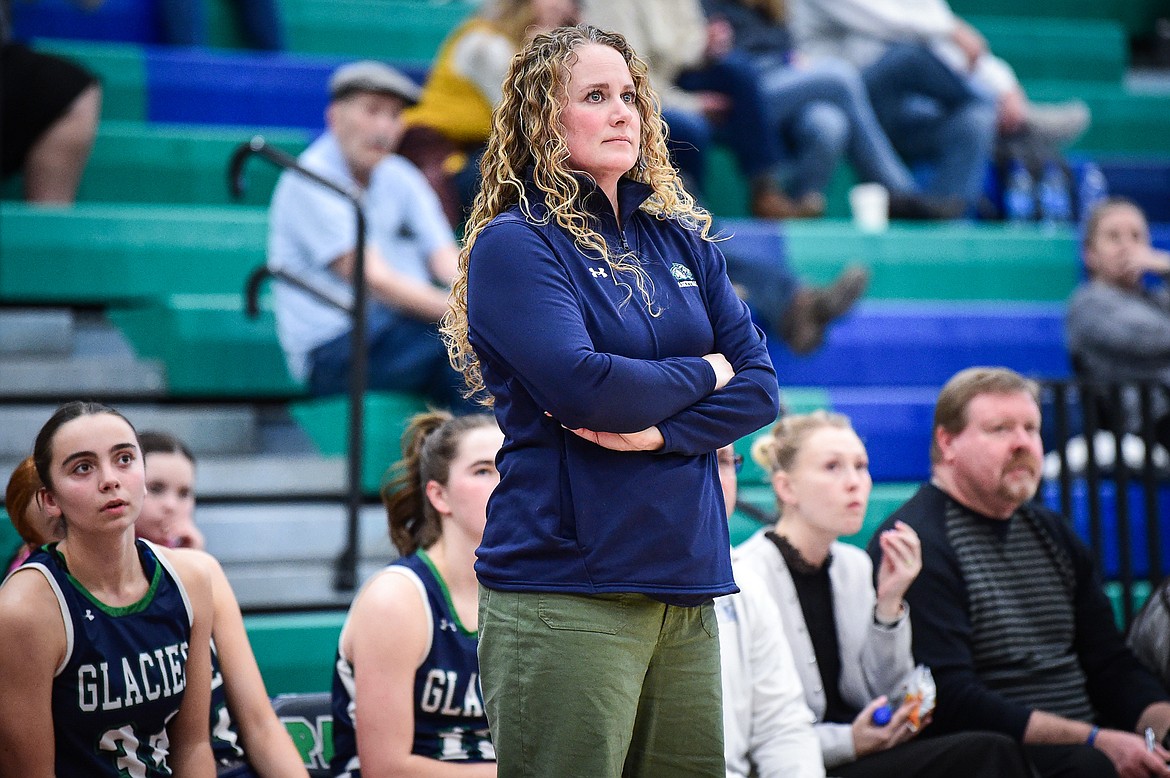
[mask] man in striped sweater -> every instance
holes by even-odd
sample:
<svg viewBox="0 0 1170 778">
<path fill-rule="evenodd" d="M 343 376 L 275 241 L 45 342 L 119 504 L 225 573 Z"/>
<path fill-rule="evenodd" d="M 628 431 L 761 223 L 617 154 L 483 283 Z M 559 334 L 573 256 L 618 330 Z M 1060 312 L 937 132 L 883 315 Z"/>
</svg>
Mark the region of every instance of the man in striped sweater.
<svg viewBox="0 0 1170 778">
<path fill-rule="evenodd" d="M 879 528 L 879 533 L 901 520 L 914 528 L 922 542 L 923 569 L 906 595 L 912 619 L 914 657 L 932 668 L 938 687 L 938 705 L 929 734 L 965 730 L 995 730 L 1020 738 L 1041 776 L 1170 776 L 1164 746 L 1149 747 L 1141 734 L 1149 726 L 1160 744 L 1170 728 L 1170 694 L 1135 659 L 1119 634 L 1092 555 L 1063 517 L 1031 502 L 1039 484 L 1042 456 L 1037 384 L 1007 369 L 972 368 L 956 374 L 941 391 L 936 405 L 931 455 L 933 478 Z M 876 534 L 868 549 L 876 561 L 880 556 Z"/>
</svg>

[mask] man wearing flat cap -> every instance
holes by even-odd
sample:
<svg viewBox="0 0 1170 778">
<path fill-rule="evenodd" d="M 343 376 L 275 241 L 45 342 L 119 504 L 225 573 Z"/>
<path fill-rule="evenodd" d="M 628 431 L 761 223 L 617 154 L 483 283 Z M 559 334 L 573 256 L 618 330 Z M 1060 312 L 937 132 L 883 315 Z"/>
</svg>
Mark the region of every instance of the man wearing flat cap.
<svg viewBox="0 0 1170 778">
<path fill-rule="evenodd" d="M 342 66 L 330 77 L 330 102 L 326 111 L 327 130 L 297 158 L 301 166 L 360 194 L 367 223 L 364 264 L 368 295 L 368 387 L 423 394 L 440 406 L 461 410 L 467 407 L 459 392 L 462 382 L 450 368 L 435 324 L 446 310 L 448 289 L 456 271 L 458 252 L 454 237 L 433 190 L 415 167 L 395 153 L 403 130 L 400 112 L 418 99 L 419 87 L 407 77 L 379 61 L 360 61 Z M 293 171 L 285 171 L 274 190 L 269 219 L 268 267 L 290 274 L 332 299 L 351 300 L 357 226 L 350 202 Z M 304 381 L 313 395 L 340 394 L 349 383 L 351 315 L 290 284 L 276 283 L 273 290 L 279 336 L 292 376 Z"/>
</svg>

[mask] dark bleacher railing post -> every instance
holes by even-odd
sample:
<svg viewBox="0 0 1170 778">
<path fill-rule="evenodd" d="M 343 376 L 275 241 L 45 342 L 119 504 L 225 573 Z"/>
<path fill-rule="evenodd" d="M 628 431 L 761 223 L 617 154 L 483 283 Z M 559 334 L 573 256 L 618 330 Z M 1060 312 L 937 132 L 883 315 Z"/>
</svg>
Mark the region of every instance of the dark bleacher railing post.
<svg viewBox="0 0 1170 778">
<path fill-rule="evenodd" d="M 1056 382 L 1051 385 L 1054 396 L 1054 404 L 1056 447 L 1060 467 L 1059 476 L 1059 489 L 1061 513 L 1066 516 L 1071 516 L 1073 511 L 1072 494 L 1072 474 L 1070 473 L 1067 452 L 1067 443 L 1069 439 L 1068 406 L 1067 402 L 1069 387 L 1065 382 Z"/>
<path fill-rule="evenodd" d="M 1130 539 L 1129 504 L 1129 469 L 1124 450 L 1124 443 L 1126 431 L 1126 415 L 1122 398 L 1122 386 L 1115 384 L 1108 388 L 1109 425 L 1114 439 L 1114 465 L 1113 476 L 1115 491 L 1115 502 L 1114 531 L 1118 552 L 1118 572 L 1121 589 L 1123 622 L 1128 625 L 1133 618 L 1133 588 L 1132 551 Z"/>
<path fill-rule="evenodd" d="M 354 208 L 357 230 L 352 284 L 353 288 L 349 401 L 347 491 L 347 535 L 345 547 L 337 559 L 334 584 L 336 589 L 350 591 L 356 588 L 359 547 L 359 523 L 362 500 L 362 478 L 364 407 L 363 401 L 367 380 L 365 249 L 366 222 L 359 194 L 301 166 L 293 156 L 269 144 L 259 135 L 235 150 L 229 163 L 229 188 L 237 198 L 244 193 L 244 165 L 250 156 L 257 155 L 282 168 L 288 169 L 336 193 L 350 202 Z"/>
<path fill-rule="evenodd" d="M 1140 387 L 1140 404 L 1142 424 L 1141 434 L 1144 445 L 1144 456 L 1142 474 L 1142 484 L 1148 564 L 1148 579 L 1153 586 L 1162 579 L 1164 566 L 1161 557 L 1161 536 L 1158 511 L 1158 482 L 1154 459 L 1155 448 L 1158 444 L 1155 433 L 1155 426 L 1153 411 L 1152 386 L 1143 383 Z"/>
<path fill-rule="evenodd" d="M 1089 540 L 1098 569 L 1104 570 L 1100 493 L 1100 474 L 1096 454 L 1096 434 L 1098 430 L 1098 392 L 1096 386 L 1085 382 L 1078 382 L 1083 420 L 1083 435 L 1086 446 L 1085 476 L 1089 517 Z"/>
</svg>

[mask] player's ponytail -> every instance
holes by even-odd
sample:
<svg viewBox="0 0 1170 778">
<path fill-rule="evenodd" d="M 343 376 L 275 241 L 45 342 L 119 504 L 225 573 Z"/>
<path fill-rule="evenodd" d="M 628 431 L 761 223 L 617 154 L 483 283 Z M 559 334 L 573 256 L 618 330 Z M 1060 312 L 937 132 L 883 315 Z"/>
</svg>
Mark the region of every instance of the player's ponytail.
<svg viewBox="0 0 1170 778">
<path fill-rule="evenodd" d="M 459 442 L 467 431 L 486 426 L 495 426 L 494 418 L 483 413 L 456 417 L 441 411 L 430 411 L 413 417 L 404 432 L 401 441 L 402 458 L 391 469 L 392 476 L 382 489 L 382 498 L 386 509 L 391 540 L 401 555 L 406 556 L 433 545 L 443 533 L 441 517 L 426 495 L 426 484 L 432 480 L 446 486 L 450 473 L 450 464 L 457 454 Z"/>
</svg>

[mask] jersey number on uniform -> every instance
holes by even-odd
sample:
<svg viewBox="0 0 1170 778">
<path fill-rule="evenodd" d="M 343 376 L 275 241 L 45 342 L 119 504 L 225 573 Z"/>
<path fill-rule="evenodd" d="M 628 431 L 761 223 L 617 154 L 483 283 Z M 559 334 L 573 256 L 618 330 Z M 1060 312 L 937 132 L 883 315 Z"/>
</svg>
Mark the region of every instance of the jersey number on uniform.
<svg viewBox="0 0 1170 778">
<path fill-rule="evenodd" d="M 130 724 L 119 729 L 106 731 L 99 743 L 99 749 L 116 754 L 115 764 L 121 775 L 127 778 L 147 778 L 149 769 L 159 771 L 169 776 L 170 771 L 166 764 L 166 758 L 169 748 L 169 739 L 165 728 L 159 733 L 149 737 L 144 745 Z"/>
</svg>

